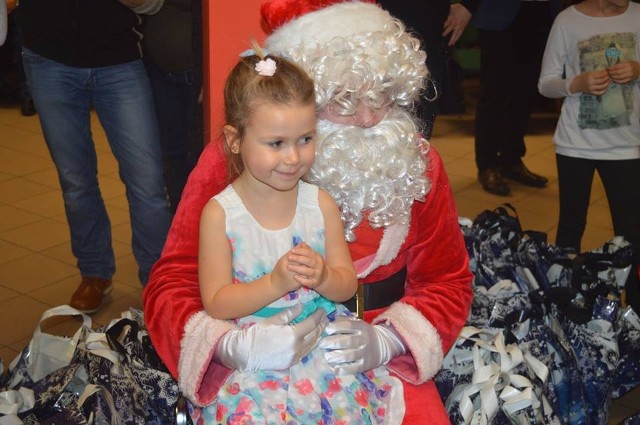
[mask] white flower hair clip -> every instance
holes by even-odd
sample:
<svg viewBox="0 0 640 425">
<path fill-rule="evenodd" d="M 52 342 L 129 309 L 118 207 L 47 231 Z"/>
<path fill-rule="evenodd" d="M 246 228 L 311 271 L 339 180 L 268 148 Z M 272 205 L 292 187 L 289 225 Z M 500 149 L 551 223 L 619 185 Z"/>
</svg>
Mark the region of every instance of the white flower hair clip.
<svg viewBox="0 0 640 425">
<path fill-rule="evenodd" d="M 276 69 L 276 63 L 272 58 L 268 58 L 260 61 L 255 65 L 255 69 L 259 75 L 266 76 L 274 76 Z"/>
</svg>

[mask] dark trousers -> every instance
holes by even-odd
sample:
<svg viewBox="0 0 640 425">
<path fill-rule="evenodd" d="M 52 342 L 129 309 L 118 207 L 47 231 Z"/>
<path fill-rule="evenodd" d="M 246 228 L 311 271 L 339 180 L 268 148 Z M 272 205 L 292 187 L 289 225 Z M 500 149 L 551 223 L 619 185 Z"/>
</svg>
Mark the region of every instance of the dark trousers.
<svg viewBox="0 0 640 425">
<path fill-rule="evenodd" d="M 160 139 L 163 155 L 164 177 L 171 209 L 174 214 L 189 174 L 195 165 L 203 147 L 202 108 L 198 101 L 201 84 L 197 80 L 197 75 L 191 70 L 176 72 L 166 72 L 156 65 L 148 61 L 145 64 L 152 89 L 160 133 Z"/>
<path fill-rule="evenodd" d="M 426 139 L 430 139 L 432 134 L 436 118 L 440 112 L 440 105 L 443 88 L 442 84 L 445 77 L 445 72 L 446 62 L 448 58 L 448 51 L 444 43 L 427 43 L 425 45 L 425 49 L 428 53 L 426 63 L 429 70 L 429 80 L 425 91 L 417 104 L 417 114 L 423 125 L 423 135 Z"/>
<path fill-rule="evenodd" d="M 522 3 L 515 19 L 505 30 L 500 31 L 478 30 L 478 42 L 480 49 L 480 95 L 476 113 L 475 144 L 476 164 L 478 169 L 518 164 L 526 151 L 524 138 L 529 120 L 537 95 L 537 84 L 542 59 L 550 26 L 552 22 L 549 2 L 527 1 Z"/>
<path fill-rule="evenodd" d="M 580 243 L 586 226 L 587 214 L 594 172 L 597 170 L 604 186 L 610 210 L 615 235 L 622 236 L 634 245 L 635 253 L 637 259 L 640 241 L 640 159 L 624 160 L 593 160 L 556 155 L 558 175 L 560 202 L 560 209 L 559 220 L 556 238 L 556 245 L 563 247 L 568 247 L 580 252 Z"/>
</svg>

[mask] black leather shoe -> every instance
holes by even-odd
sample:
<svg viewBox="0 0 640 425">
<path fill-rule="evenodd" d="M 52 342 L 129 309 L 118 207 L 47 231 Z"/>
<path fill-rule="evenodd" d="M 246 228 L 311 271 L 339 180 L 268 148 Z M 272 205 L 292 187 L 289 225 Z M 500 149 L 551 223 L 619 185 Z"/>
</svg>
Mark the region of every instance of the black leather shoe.
<svg viewBox="0 0 640 425">
<path fill-rule="evenodd" d="M 508 196 L 511 192 L 510 187 L 502 175 L 499 169 L 491 167 L 489 168 L 485 168 L 478 171 L 478 179 L 484 191 L 500 196 Z"/>
<path fill-rule="evenodd" d="M 524 185 L 533 187 L 542 188 L 547 185 L 548 181 L 546 177 L 533 173 L 522 163 L 511 166 L 503 166 L 501 170 L 503 176 L 513 181 L 515 181 Z"/>
</svg>

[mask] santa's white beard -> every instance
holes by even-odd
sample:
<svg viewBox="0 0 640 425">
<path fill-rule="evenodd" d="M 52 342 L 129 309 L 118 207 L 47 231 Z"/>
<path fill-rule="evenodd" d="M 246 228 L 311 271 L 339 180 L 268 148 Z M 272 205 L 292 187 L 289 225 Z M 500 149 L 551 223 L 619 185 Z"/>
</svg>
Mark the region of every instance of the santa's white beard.
<svg viewBox="0 0 640 425">
<path fill-rule="evenodd" d="M 411 207 L 414 201 L 423 201 L 430 187 L 428 181 L 424 176 L 425 166 L 424 150 L 428 148 L 427 142 L 419 138 L 417 127 L 409 114 L 400 108 L 394 108 L 388 112 L 384 119 L 375 127 L 367 128 L 337 124 L 324 120 L 318 120 L 316 144 L 317 151 L 315 163 L 307 177 L 308 181 L 322 187 L 330 193 L 336 201 L 341 211 L 347 241 L 351 242 L 355 240 L 353 230 L 367 213 L 370 225 L 375 228 L 385 227 L 391 224 L 407 224 L 410 219 Z"/>
</svg>

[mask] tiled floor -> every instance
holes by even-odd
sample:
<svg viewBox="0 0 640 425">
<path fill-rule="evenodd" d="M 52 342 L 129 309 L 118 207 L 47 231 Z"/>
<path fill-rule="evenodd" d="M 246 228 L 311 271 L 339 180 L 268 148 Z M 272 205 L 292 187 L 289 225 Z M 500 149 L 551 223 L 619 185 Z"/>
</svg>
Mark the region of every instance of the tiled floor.
<svg viewBox="0 0 640 425">
<path fill-rule="evenodd" d="M 70 250 L 69 236 L 55 170 L 43 140 L 37 116 L 23 118 L 15 105 L 0 104 L 0 355 L 6 366 L 28 342 L 42 313 L 50 307 L 66 303 L 80 280 Z M 547 232 L 553 243 L 558 211 L 557 201 L 558 193 L 554 154 L 551 139 L 555 118 L 554 113 L 536 113 L 527 140 L 526 164 L 533 170 L 551 178 L 546 189 L 533 189 L 514 184 L 512 197 L 503 198 L 484 193 L 476 180 L 473 141 L 473 114 L 469 113 L 461 116 L 441 117 L 437 121 L 432 143 L 443 156 L 455 195 L 460 216 L 472 218 L 485 209 L 492 209 L 507 201 L 517 209 L 523 228 Z M 141 308 L 141 287 L 136 276 L 136 266 L 131 251 L 128 209 L 123 186 L 118 177 L 117 164 L 112 156 L 101 128 L 94 116 L 93 130 L 99 156 L 99 172 L 101 188 L 113 226 L 113 236 L 117 259 L 117 272 L 114 278 L 114 291 L 103 308 L 93 316 L 94 325 L 104 325 L 131 306 Z M 600 245 L 613 235 L 606 198 L 601 183 L 597 180 L 594 185 L 583 249 L 590 249 Z M 610 423 L 615 425 L 622 418 L 638 410 L 640 403 L 640 390 L 613 402 Z M 52 332 L 68 332 L 77 325 L 71 320 L 49 320 L 46 327 Z M 468 110 L 472 110 L 476 87 L 468 81 L 467 94 Z"/>
</svg>

